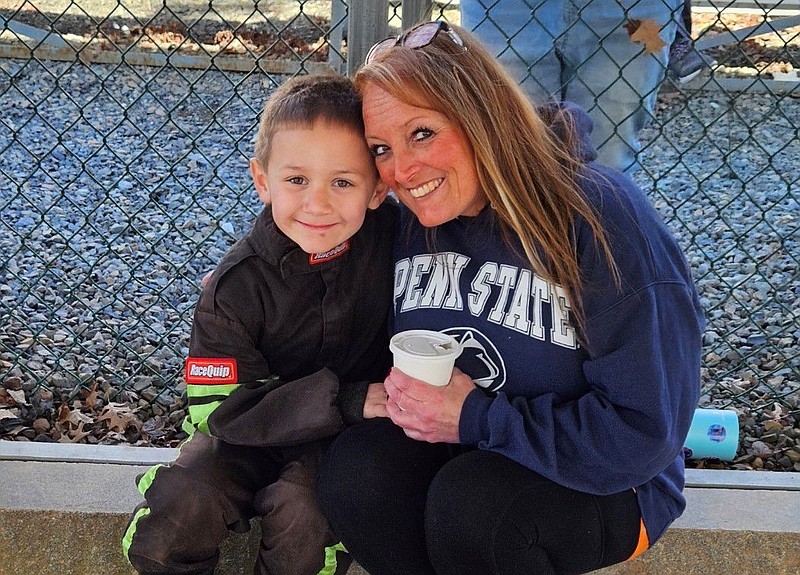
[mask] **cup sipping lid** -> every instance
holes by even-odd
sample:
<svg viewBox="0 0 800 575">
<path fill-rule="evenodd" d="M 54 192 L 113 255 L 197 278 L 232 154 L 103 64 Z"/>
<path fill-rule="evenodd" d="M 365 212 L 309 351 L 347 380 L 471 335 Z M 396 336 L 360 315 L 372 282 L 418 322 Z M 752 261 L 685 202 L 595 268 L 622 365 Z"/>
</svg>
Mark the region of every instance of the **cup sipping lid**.
<svg viewBox="0 0 800 575">
<path fill-rule="evenodd" d="M 461 350 L 457 341 L 452 337 L 435 331 L 419 330 L 411 330 L 406 332 L 401 332 L 397 334 L 392 338 L 391 342 L 394 347 L 407 353 L 415 356 L 428 357 L 432 358 L 437 357 L 447 357 L 455 355 L 460 355 Z"/>
</svg>

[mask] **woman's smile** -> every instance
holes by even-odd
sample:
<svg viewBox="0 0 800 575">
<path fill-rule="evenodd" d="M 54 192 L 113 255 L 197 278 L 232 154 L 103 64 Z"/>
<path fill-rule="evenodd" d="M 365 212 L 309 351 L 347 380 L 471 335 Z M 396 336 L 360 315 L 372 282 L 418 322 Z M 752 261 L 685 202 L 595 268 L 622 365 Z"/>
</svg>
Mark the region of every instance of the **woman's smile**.
<svg viewBox="0 0 800 575">
<path fill-rule="evenodd" d="M 425 196 L 439 187 L 444 180 L 444 178 L 438 178 L 438 179 L 430 181 L 420 186 L 413 188 L 409 188 L 408 191 L 412 196 L 418 199 Z"/>
</svg>

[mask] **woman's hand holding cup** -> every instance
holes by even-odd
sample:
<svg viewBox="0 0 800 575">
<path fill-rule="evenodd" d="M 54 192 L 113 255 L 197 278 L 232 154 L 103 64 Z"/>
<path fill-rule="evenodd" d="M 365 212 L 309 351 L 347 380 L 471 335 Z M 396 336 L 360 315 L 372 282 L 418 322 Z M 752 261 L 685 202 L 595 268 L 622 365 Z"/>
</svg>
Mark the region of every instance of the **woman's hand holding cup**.
<svg viewBox="0 0 800 575">
<path fill-rule="evenodd" d="M 404 430 L 407 436 L 416 440 L 434 443 L 438 442 L 459 443 L 459 423 L 462 406 L 468 394 L 476 388 L 472 379 L 457 368 L 453 369 L 451 378 L 446 386 L 435 386 L 409 376 L 395 367 L 391 370 L 384 383 L 388 398 L 386 410 L 393 422 Z"/>
</svg>

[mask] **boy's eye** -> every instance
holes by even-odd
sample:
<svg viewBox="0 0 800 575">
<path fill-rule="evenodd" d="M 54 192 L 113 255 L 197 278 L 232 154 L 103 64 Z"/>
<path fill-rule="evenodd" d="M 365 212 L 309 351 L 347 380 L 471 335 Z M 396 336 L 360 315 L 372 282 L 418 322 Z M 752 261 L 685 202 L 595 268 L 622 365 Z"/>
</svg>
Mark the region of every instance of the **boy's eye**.
<svg viewBox="0 0 800 575">
<path fill-rule="evenodd" d="M 412 140 L 419 142 L 428 139 L 433 136 L 434 132 L 432 130 L 425 128 L 417 128 L 412 134 Z"/>
<path fill-rule="evenodd" d="M 342 179 L 338 179 L 333 182 L 334 187 L 342 188 L 346 188 L 352 186 L 352 183 L 346 180 Z"/>
<path fill-rule="evenodd" d="M 294 176 L 287 179 L 288 182 L 297 185 L 302 185 L 307 181 L 301 176 Z"/>
<path fill-rule="evenodd" d="M 384 145 L 374 145 L 369 148 L 371 153 L 373 157 L 378 157 L 383 155 L 389 151 L 388 146 Z"/>
</svg>

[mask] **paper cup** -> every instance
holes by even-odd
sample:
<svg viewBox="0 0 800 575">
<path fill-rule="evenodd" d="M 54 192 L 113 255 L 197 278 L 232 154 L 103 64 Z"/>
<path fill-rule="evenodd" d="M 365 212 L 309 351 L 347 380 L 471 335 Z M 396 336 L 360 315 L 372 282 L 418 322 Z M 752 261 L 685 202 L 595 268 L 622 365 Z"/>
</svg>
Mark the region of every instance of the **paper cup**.
<svg viewBox="0 0 800 575">
<path fill-rule="evenodd" d="M 696 409 L 684 446 L 684 454 L 687 459 L 695 459 L 714 458 L 726 461 L 730 461 L 735 458 L 739 441 L 739 425 L 737 412 L 730 410 L 706 409 Z"/>
<path fill-rule="evenodd" d="M 451 336 L 436 331 L 426 330 L 409 330 L 395 334 L 390 341 L 390 349 L 393 355 L 395 366 L 407 375 L 426 382 L 432 385 L 441 386 L 447 385 L 451 377 L 456 358 L 461 354 L 462 349 L 458 342 Z"/>
</svg>

